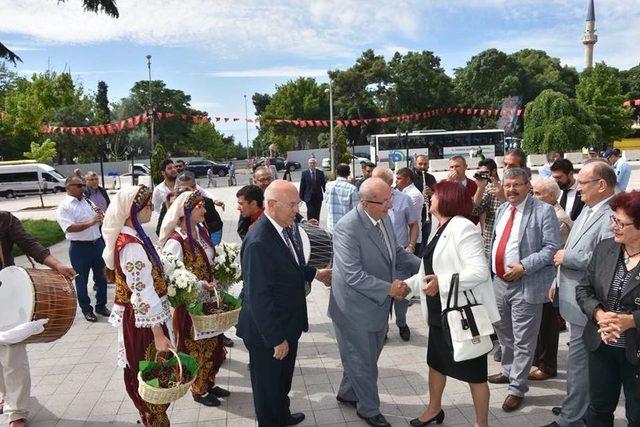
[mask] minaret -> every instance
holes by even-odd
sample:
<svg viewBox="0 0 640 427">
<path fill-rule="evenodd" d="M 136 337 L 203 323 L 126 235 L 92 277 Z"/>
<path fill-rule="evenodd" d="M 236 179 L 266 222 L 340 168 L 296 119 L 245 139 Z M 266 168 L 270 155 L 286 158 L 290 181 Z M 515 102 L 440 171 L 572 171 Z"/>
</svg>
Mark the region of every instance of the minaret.
<svg viewBox="0 0 640 427">
<path fill-rule="evenodd" d="M 595 33 L 595 15 L 594 0 L 589 0 L 589 4 L 587 16 L 586 21 L 586 27 L 582 42 L 583 42 L 584 46 L 584 65 L 585 69 L 593 67 L 593 51 L 594 45 L 597 41 L 598 37 Z"/>
</svg>

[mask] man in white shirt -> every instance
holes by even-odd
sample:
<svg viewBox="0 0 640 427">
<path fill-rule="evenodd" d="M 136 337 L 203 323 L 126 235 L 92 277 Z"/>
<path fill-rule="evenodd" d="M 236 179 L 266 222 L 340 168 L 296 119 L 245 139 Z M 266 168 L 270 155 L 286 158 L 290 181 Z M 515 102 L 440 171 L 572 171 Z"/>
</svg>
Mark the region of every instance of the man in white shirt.
<svg viewBox="0 0 640 427">
<path fill-rule="evenodd" d="M 110 317 L 110 310 L 106 308 L 107 292 L 107 284 L 104 274 L 105 264 L 101 255 L 105 247 L 100 228 L 104 213 L 84 197 L 84 192 L 86 185 L 82 179 L 74 175 L 65 180 L 67 195 L 57 209 L 57 222 L 65 233 L 66 239 L 70 241 L 69 256 L 73 268 L 78 274 L 75 280 L 75 284 L 78 302 L 86 320 L 90 322 L 96 322 L 97 318 L 94 313 L 88 293 L 87 287 L 89 272 L 93 271 L 94 287 L 96 291 L 95 312 L 106 317 Z"/>
<path fill-rule="evenodd" d="M 165 159 L 160 163 L 159 167 L 161 174 L 164 178 L 163 182 L 156 186 L 153 191 L 152 202 L 154 211 L 159 215 L 163 205 L 169 193 L 173 191 L 178 173 L 173 161 L 170 159 Z"/>
<path fill-rule="evenodd" d="M 411 198 L 412 203 L 412 207 L 417 214 L 421 216 L 424 201 L 424 197 L 414 184 L 415 176 L 413 170 L 405 167 L 396 171 L 396 188 Z M 422 237 L 419 230 L 418 236 L 415 242 L 416 244 L 420 244 L 422 242 L 421 237 Z M 414 253 L 414 248 L 407 247 L 407 249 L 410 253 Z"/>
<path fill-rule="evenodd" d="M 575 221 L 581 212 L 584 204 L 580 196 L 580 192 L 577 188 L 577 182 L 574 176 L 574 170 L 572 162 L 567 159 L 558 159 L 550 166 L 551 175 L 562 191 L 559 201 L 560 206 L 569 216 L 572 221 Z"/>
</svg>

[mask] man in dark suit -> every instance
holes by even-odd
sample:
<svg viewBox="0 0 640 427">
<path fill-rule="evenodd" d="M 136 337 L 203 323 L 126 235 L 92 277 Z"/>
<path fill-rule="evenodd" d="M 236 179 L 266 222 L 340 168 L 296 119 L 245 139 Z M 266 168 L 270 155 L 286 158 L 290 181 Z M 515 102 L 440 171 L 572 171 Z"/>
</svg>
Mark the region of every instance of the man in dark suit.
<svg viewBox="0 0 640 427">
<path fill-rule="evenodd" d="M 309 330 L 305 297 L 305 283 L 317 279 L 329 286 L 331 273 L 328 269 L 318 270 L 305 264 L 299 231 L 294 224 L 300 201 L 296 188 L 289 181 L 275 180 L 264 192 L 265 211 L 245 237 L 241 251 L 243 283 L 243 303 L 237 328 L 237 335 L 242 338 L 249 352 L 251 379 L 256 416 L 260 427 L 294 425 L 304 420 L 304 413 L 290 413 L 288 394 L 290 390 L 295 364 L 298 341 L 303 331 Z"/>
<path fill-rule="evenodd" d="M 309 168 L 303 172 L 301 178 L 299 195 L 301 200 L 305 202 L 307 207 L 307 220 L 314 219 L 319 221 L 322 202 L 326 184 L 324 172 L 316 168 L 317 164 L 315 157 L 308 160 Z"/>
<path fill-rule="evenodd" d="M 560 206 L 568 213 L 572 221 L 576 221 L 584 206 L 580 191 L 577 188 L 578 184 L 574 176 L 574 168 L 572 162 L 567 159 L 559 159 L 553 162 L 550 167 L 552 176 L 562 191 L 559 201 Z"/>
</svg>

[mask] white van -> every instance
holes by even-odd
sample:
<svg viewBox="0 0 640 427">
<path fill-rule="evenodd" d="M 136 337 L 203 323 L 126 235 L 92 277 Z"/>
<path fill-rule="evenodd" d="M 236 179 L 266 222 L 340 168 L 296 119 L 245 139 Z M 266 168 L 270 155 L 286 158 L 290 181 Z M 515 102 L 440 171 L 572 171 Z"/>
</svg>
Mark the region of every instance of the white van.
<svg viewBox="0 0 640 427">
<path fill-rule="evenodd" d="M 10 161 L 0 162 L 0 196 L 11 198 L 19 194 L 38 194 L 41 188 L 44 193 L 51 192 L 65 191 L 65 177 L 52 167 L 48 165 L 25 160 L 26 161 Z"/>
</svg>

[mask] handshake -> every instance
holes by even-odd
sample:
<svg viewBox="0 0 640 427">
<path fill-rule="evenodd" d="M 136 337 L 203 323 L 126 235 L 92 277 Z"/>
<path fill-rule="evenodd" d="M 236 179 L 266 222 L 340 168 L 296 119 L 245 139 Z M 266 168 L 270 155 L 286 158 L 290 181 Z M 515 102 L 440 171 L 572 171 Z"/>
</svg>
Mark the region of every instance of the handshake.
<svg viewBox="0 0 640 427">
<path fill-rule="evenodd" d="M 408 285 L 403 281 L 396 279 L 391 284 L 389 288 L 389 292 L 388 294 L 392 297 L 397 300 L 401 300 L 405 298 L 411 291 Z"/>
</svg>

